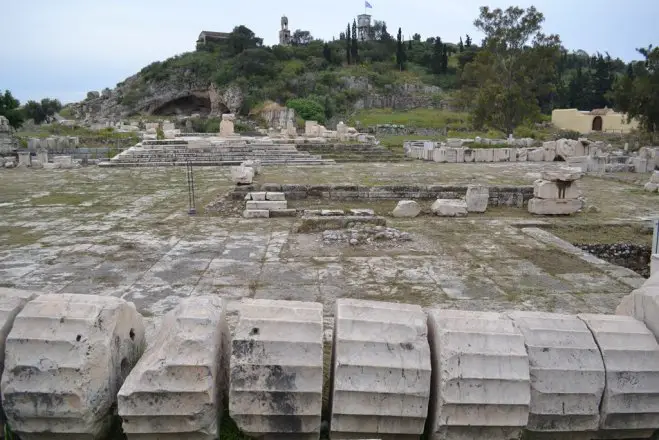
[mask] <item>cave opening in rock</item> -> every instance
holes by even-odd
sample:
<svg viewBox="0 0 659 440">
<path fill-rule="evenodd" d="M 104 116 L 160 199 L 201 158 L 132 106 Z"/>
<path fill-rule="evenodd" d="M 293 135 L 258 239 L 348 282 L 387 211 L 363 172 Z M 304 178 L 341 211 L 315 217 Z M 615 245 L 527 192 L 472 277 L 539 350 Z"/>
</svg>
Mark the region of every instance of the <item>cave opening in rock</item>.
<svg viewBox="0 0 659 440">
<path fill-rule="evenodd" d="M 207 116 L 211 110 L 211 103 L 209 97 L 201 97 L 193 95 L 189 95 L 169 101 L 157 108 L 152 113 L 153 115 L 162 116 L 188 116 L 194 114 L 198 114 L 201 116 Z"/>
</svg>

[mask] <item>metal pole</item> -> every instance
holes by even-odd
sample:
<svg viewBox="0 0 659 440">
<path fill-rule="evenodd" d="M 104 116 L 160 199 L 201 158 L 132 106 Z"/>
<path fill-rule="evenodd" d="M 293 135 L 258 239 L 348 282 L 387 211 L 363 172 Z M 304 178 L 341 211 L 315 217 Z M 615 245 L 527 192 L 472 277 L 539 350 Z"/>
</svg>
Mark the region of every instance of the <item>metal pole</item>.
<svg viewBox="0 0 659 440">
<path fill-rule="evenodd" d="M 195 199 L 194 190 L 194 180 L 192 166 L 191 162 L 188 160 L 186 164 L 186 174 L 188 186 L 189 202 L 189 212 L 188 210 L 189 215 L 196 215 Z"/>
<path fill-rule="evenodd" d="M 654 255 L 659 254 L 659 219 L 655 219 L 653 222 L 654 224 L 654 228 L 652 246 L 652 250 L 651 254 Z"/>
</svg>

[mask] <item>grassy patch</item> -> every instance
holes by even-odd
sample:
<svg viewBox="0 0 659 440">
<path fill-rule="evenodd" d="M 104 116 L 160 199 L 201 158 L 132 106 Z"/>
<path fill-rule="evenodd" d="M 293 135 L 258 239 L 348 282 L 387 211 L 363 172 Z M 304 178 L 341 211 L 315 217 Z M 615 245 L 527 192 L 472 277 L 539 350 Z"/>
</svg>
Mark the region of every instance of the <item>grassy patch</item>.
<svg viewBox="0 0 659 440">
<path fill-rule="evenodd" d="M 441 129 L 447 127 L 450 129 L 468 129 L 471 125 L 470 119 L 467 113 L 444 111 L 445 110 L 427 109 L 420 108 L 407 111 L 399 111 L 391 109 L 373 109 L 358 111 L 349 121 L 350 125 L 355 124 L 358 120 L 362 127 L 383 124 L 387 124 L 404 125 L 408 127 L 429 128 Z"/>
<path fill-rule="evenodd" d="M 9 246 L 25 246 L 34 244 L 39 240 L 44 237 L 44 234 L 25 227 L 0 227 L 0 243 Z"/>
<path fill-rule="evenodd" d="M 634 224 L 617 226 L 598 224 L 563 224 L 544 227 L 553 234 L 571 243 L 603 244 L 626 243 L 630 243 L 642 245 L 647 245 L 651 242 L 652 236 L 652 230 L 642 224 Z"/>
<path fill-rule="evenodd" d="M 31 204 L 34 206 L 61 205 L 67 205 L 76 206 L 90 199 L 88 195 L 65 193 L 55 193 L 44 196 L 31 199 Z"/>
<path fill-rule="evenodd" d="M 546 249 L 548 250 L 525 248 L 520 246 L 514 249 L 514 253 L 520 257 L 529 261 L 551 275 L 570 273 L 590 273 L 593 269 L 592 265 L 577 257 L 563 252 L 556 249 Z"/>
<path fill-rule="evenodd" d="M 235 422 L 231 418 L 228 411 L 225 411 L 223 414 L 220 425 L 220 432 L 219 438 L 223 440 L 251 440 L 252 438 L 243 433 L 237 426 Z"/>
</svg>

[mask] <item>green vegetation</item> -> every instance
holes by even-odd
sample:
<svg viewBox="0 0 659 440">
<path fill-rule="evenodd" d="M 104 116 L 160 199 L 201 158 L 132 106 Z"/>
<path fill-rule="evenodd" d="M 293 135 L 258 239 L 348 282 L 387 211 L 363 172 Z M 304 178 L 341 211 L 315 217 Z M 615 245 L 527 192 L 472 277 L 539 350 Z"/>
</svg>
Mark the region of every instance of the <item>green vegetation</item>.
<svg viewBox="0 0 659 440">
<path fill-rule="evenodd" d="M 51 136 L 69 136 L 78 137 L 81 146 L 90 147 L 104 147 L 110 145 L 117 147 L 128 147 L 134 145 L 140 140 L 136 133 L 117 132 L 111 126 L 100 130 L 93 130 L 79 126 L 69 126 L 58 124 L 50 124 L 39 126 L 34 130 L 26 131 L 19 130 L 16 135 L 21 143 L 27 144 L 27 139 L 32 137 L 41 138 L 45 138 Z"/>
<path fill-rule="evenodd" d="M 637 49 L 645 58 L 645 62 L 630 63 L 624 77 L 620 78 L 615 87 L 614 96 L 621 110 L 627 113 L 629 117 L 638 119 L 644 131 L 650 135 L 652 141 L 659 139 L 659 47 L 654 48 L 650 47 L 646 49 Z"/>
<path fill-rule="evenodd" d="M 252 438 L 242 433 L 230 416 L 228 410 L 223 414 L 220 424 L 220 432 L 219 438 L 229 440 L 250 440 Z"/>
<path fill-rule="evenodd" d="M 325 109 L 323 105 L 311 99 L 298 98 L 287 101 L 287 107 L 294 109 L 297 115 L 306 120 L 316 121 L 320 123 L 325 123 Z"/>
<path fill-rule="evenodd" d="M 452 130 L 469 129 L 471 126 L 470 116 L 466 113 L 444 111 L 440 110 L 418 108 L 407 111 L 397 111 L 390 109 L 372 109 L 359 111 L 349 118 L 348 123 L 354 126 L 358 121 L 360 126 L 365 127 L 383 124 L 405 125 L 406 127 L 429 128 L 441 129 L 446 128 Z"/>
<path fill-rule="evenodd" d="M 16 129 L 20 127 L 24 120 L 24 115 L 19 108 L 20 102 L 14 98 L 9 90 L 5 90 L 4 95 L 0 94 L 0 116 L 4 116 L 8 119 L 9 123 L 12 127 Z"/>
</svg>

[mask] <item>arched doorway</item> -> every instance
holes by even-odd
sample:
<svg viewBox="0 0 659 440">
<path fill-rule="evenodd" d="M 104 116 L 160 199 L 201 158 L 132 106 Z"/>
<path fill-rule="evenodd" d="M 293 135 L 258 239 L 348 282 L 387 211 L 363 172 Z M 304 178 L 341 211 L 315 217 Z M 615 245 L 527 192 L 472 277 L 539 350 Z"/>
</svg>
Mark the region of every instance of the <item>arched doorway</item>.
<svg viewBox="0 0 659 440">
<path fill-rule="evenodd" d="M 592 130 L 595 131 L 602 131 L 603 122 L 601 116 L 597 116 L 593 119 L 592 126 Z"/>
</svg>

